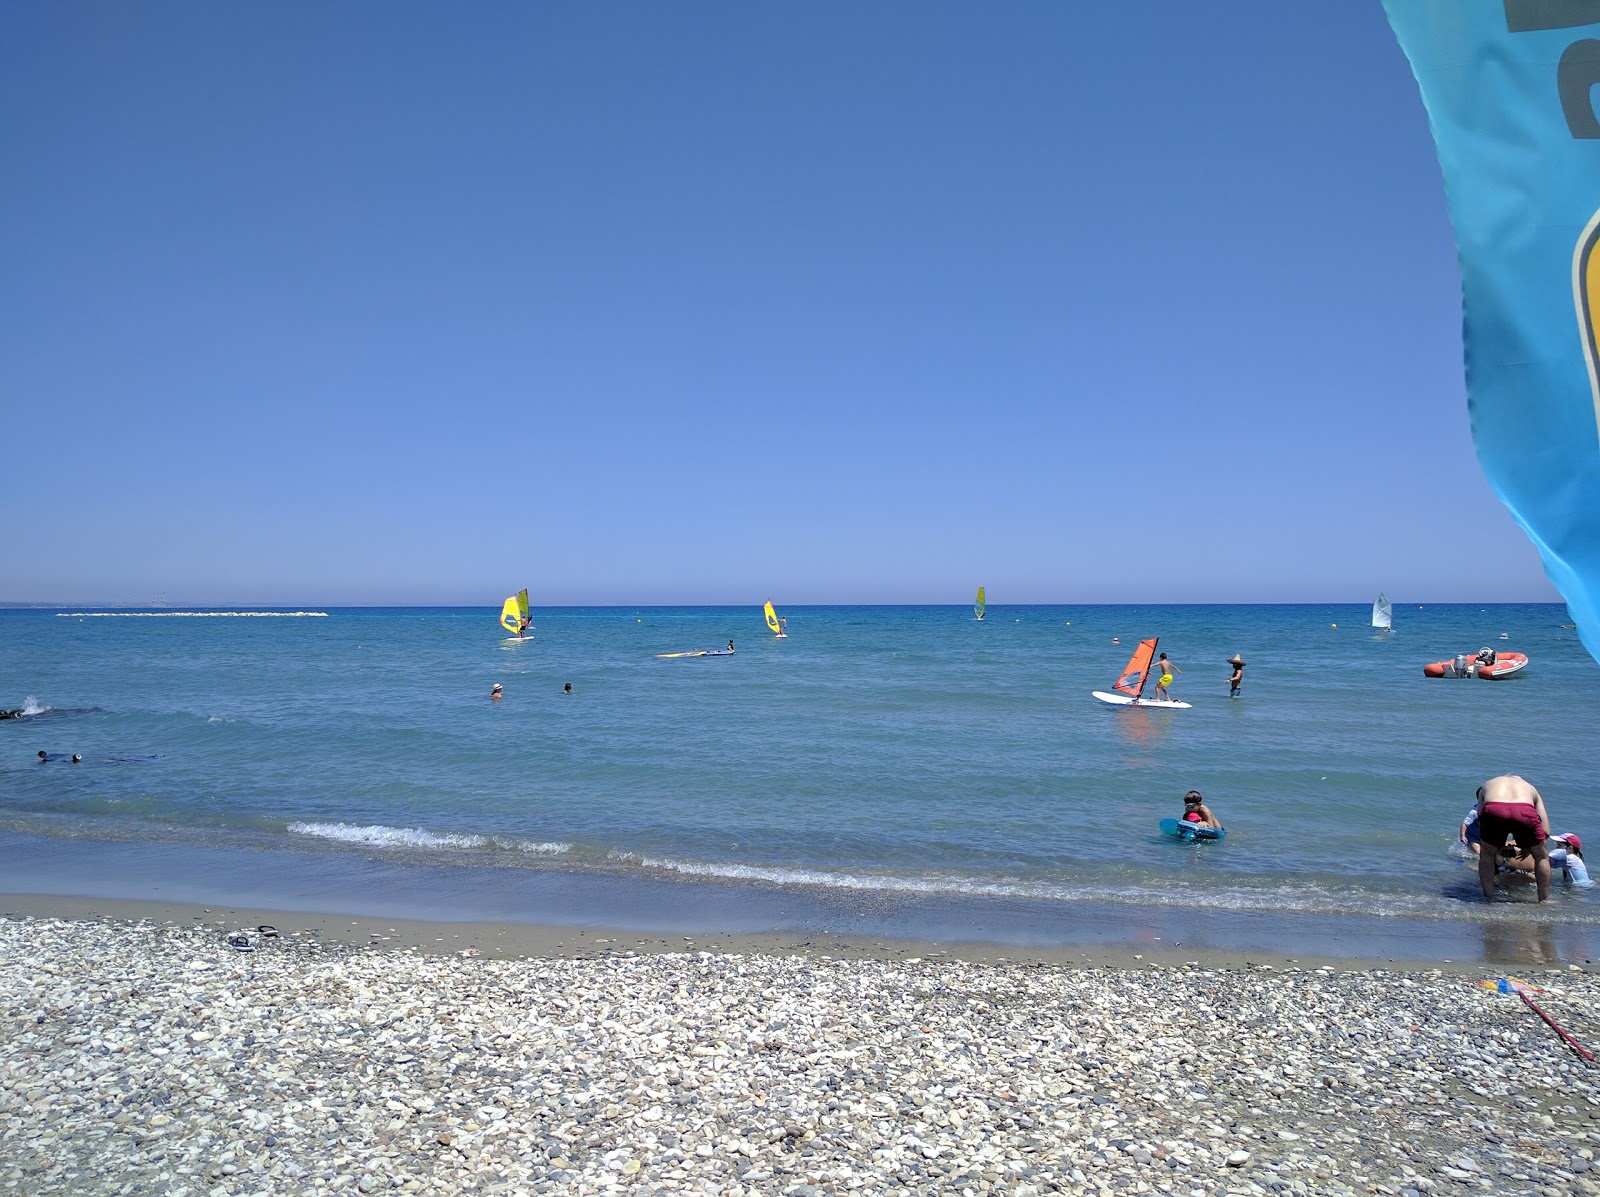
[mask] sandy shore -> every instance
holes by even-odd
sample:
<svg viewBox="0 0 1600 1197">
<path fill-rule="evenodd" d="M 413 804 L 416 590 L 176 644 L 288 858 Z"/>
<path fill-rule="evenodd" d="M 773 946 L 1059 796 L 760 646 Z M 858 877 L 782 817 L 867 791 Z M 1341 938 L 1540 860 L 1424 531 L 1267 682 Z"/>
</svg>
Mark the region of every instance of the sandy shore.
<svg viewBox="0 0 1600 1197">
<path fill-rule="evenodd" d="M 1478 1189 L 1506 1193 L 1600 1193 L 1590 1164 L 1600 1146 L 1600 1070 L 1582 1060 L 1520 1000 L 1478 986 L 1494 973 L 1176 960 L 1130 951 L 1119 967 L 1075 960 L 966 959 L 936 946 L 844 941 L 683 943 L 556 929 L 371 921 L 176 907 L 136 922 L 116 903 L 34 899 L 62 918 L 27 913 L 10 897 L 0 920 L 0 1191 L 32 1194 L 595 1193 L 624 1190 L 705 1193 L 930 1193 L 1418 1194 Z M 1586 1047 L 1600 1045 L 1600 976 L 1569 968 L 1526 974 L 1543 1009 Z"/>
</svg>

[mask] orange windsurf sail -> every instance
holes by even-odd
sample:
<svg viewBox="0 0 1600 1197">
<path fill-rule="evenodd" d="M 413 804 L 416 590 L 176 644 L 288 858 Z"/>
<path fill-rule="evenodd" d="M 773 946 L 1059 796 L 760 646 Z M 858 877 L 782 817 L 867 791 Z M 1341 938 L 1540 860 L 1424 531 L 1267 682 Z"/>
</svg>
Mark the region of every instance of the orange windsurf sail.
<svg viewBox="0 0 1600 1197">
<path fill-rule="evenodd" d="M 1114 689 L 1131 697 L 1138 698 L 1146 682 L 1151 661 L 1155 653 L 1158 637 L 1140 641 L 1120 678 L 1114 685 Z"/>
</svg>

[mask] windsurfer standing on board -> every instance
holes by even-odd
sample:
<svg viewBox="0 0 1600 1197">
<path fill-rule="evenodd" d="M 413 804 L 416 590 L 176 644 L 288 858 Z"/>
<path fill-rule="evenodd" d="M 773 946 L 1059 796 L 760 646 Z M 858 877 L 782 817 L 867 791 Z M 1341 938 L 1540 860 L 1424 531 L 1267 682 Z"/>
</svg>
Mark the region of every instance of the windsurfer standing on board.
<svg viewBox="0 0 1600 1197">
<path fill-rule="evenodd" d="M 1155 699 L 1160 700 L 1171 701 L 1171 696 L 1167 689 L 1174 679 L 1174 674 L 1181 674 L 1181 670 L 1176 667 L 1168 658 L 1167 653 L 1161 652 L 1156 666 L 1160 671 L 1155 691 Z"/>
</svg>

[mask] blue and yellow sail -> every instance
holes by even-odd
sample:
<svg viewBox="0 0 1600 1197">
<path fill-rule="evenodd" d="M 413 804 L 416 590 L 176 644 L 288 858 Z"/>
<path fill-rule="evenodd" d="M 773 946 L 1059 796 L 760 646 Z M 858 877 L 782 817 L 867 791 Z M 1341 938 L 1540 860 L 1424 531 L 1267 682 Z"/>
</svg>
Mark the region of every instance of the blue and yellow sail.
<svg viewBox="0 0 1600 1197">
<path fill-rule="evenodd" d="M 1385 0 L 1386 13 L 1416 75 L 1438 151 L 1462 272 L 1465 359 L 1469 414 L 1477 455 L 1488 480 L 1540 552 L 1547 574 L 1566 600 L 1588 652 L 1600 660 L 1600 120 L 1592 91 L 1600 80 L 1600 0 Z"/>
<path fill-rule="evenodd" d="M 986 614 L 986 600 L 985 587 L 980 585 L 977 589 L 974 607 L 974 615 L 977 620 L 981 620 L 985 618 Z"/>
<path fill-rule="evenodd" d="M 768 599 L 764 605 L 764 616 L 767 625 L 774 635 L 781 636 L 785 634 L 772 602 Z"/>
</svg>

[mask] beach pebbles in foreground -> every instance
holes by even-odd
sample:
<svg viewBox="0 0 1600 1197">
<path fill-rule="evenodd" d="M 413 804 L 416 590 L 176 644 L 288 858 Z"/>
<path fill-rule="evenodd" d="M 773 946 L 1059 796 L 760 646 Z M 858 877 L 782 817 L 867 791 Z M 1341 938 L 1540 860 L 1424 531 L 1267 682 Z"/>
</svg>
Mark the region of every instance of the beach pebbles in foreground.
<svg viewBox="0 0 1600 1197">
<path fill-rule="evenodd" d="M 315 948 L 286 933 L 234 945 L 205 928 L 0 918 L 0 1192 L 36 1194 L 599 1193 L 627 1190 L 694 1193 L 1259 1194 L 1600 1193 L 1592 1162 L 1600 1144 L 1600 1076 L 1523 1003 L 1460 974 L 1204 968 L 1114 969 L 699 954 L 496 961 L 371 948 Z M 1585 973 L 1528 974 L 1540 1006 L 1586 1047 L 1600 1042 L 1600 983 Z"/>
</svg>

